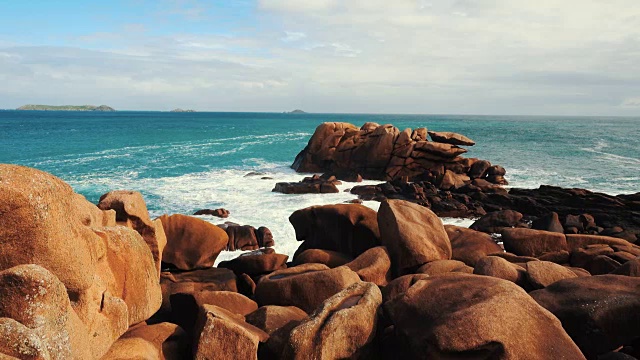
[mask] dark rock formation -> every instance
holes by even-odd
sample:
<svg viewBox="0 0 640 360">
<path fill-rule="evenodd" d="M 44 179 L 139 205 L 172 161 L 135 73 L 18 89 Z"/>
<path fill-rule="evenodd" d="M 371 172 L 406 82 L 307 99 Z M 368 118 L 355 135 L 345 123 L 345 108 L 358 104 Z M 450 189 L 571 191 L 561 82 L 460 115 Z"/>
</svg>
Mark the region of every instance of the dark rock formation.
<svg viewBox="0 0 640 360">
<path fill-rule="evenodd" d="M 316 175 L 309 177 L 305 177 L 301 182 L 283 182 L 277 183 L 272 191 L 287 194 L 297 194 L 320 193 L 339 193 L 339 189 L 335 186 L 342 183 L 333 176 L 326 178 Z"/>
</svg>

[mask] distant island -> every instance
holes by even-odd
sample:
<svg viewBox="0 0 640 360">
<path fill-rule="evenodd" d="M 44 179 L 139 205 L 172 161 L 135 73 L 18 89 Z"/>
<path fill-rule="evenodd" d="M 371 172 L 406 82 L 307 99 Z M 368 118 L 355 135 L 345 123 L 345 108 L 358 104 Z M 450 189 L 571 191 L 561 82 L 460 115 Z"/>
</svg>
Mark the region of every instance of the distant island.
<svg viewBox="0 0 640 360">
<path fill-rule="evenodd" d="M 295 109 L 295 110 L 288 112 L 284 112 L 287 114 L 304 114 L 308 113 L 304 111 L 299 109 Z"/>
<path fill-rule="evenodd" d="M 169 111 L 172 112 L 195 112 L 195 110 L 189 109 L 185 110 L 180 108 L 176 108 L 176 109 Z"/>
<path fill-rule="evenodd" d="M 78 106 L 70 105 L 55 106 L 47 105 L 35 105 L 29 104 L 17 108 L 17 110 L 26 110 L 49 111 L 117 111 L 109 106 L 103 105 L 98 106 L 90 105 L 82 105 Z"/>
</svg>

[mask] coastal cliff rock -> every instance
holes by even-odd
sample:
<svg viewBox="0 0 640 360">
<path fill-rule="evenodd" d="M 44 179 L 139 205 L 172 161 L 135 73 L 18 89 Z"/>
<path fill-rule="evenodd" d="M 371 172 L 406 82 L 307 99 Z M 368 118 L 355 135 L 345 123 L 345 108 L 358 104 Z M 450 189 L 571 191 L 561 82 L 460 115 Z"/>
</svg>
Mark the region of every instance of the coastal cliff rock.
<svg viewBox="0 0 640 360">
<path fill-rule="evenodd" d="M 61 349 L 43 358 L 99 358 L 106 353 L 112 343 L 132 325 L 148 319 L 161 305 L 161 294 L 157 268 L 150 248 L 139 233 L 132 229 L 116 225 L 116 212 L 112 210 L 103 211 L 73 191 L 70 186 L 52 175 L 33 169 L 12 165 L 0 165 L 0 238 L 2 242 L 0 261 L 0 270 L 7 270 L 5 278 L 0 278 L 0 287 L 7 292 L 0 297 L 0 308 L 6 309 L 1 316 L 9 326 L 4 328 L 0 349 L 14 348 L 17 343 L 45 342 L 41 348 Z M 20 301 L 12 296 L 31 291 L 42 292 L 30 295 Z M 59 288 L 47 295 L 46 287 Z M 47 328 L 46 319 L 51 319 L 52 328 Z M 12 275 L 9 269 L 23 269 Z M 20 310 L 21 301 L 27 307 Z M 35 312 L 26 308 L 40 309 Z"/>
<path fill-rule="evenodd" d="M 349 123 L 332 123 L 326 122 L 317 127 L 307 146 L 297 156 L 291 168 L 299 172 L 356 172 L 366 179 L 388 180 L 403 179 L 414 181 L 426 180 L 438 186 L 453 187 L 461 187 L 471 182 L 472 178 L 481 178 L 501 184 L 505 184 L 504 173 L 494 172 L 491 178 L 486 170 L 492 165 L 485 161 L 488 166 L 483 173 L 476 176 L 469 176 L 473 164 L 478 160 L 459 157 L 468 151 L 458 145 L 471 146 L 476 143 L 463 135 L 450 132 L 428 132 L 432 141 L 427 140 L 427 131 L 423 128 L 414 130 L 408 129 L 401 131 L 389 124 L 383 125 L 368 122 L 359 128 Z"/>
<path fill-rule="evenodd" d="M 570 190 L 583 199 L 597 199 L 589 213 L 551 215 L 540 227 L 564 232 L 523 228 L 532 219 L 505 211 L 488 218 L 487 232 L 500 229 L 506 253 L 487 233 L 443 224 L 433 211 L 412 201 L 385 198 L 378 213 L 360 205 L 343 204 L 304 208 L 293 213 L 290 220 L 300 240 L 304 240 L 293 263 L 270 247 L 259 249 L 213 267 L 210 260 L 232 242 L 239 249 L 245 244 L 265 245 L 273 240 L 268 229 L 237 225 L 231 232 L 193 217 L 181 215 L 150 220 L 142 195 L 129 191 L 113 191 L 102 196 L 99 207 L 88 202 L 63 181 L 45 172 L 14 165 L 0 166 L 0 357 L 23 359 L 195 359 L 412 358 L 536 358 L 593 359 L 634 356 L 640 353 L 639 272 L 640 247 L 625 239 L 603 235 L 631 231 L 611 226 L 592 232 L 606 222 L 594 206 L 611 198 Z M 635 206 L 636 196 L 621 196 L 611 212 Z M 171 265 L 177 258 L 186 263 L 183 269 Z M 427 136 L 421 131 L 409 135 L 419 140 Z M 623 221 L 633 225 L 633 209 Z M 168 266 L 158 275 L 158 261 Z M 493 171 L 484 166 L 475 168 L 480 173 Z M 370 123 L 368 132 L 379 128 Z"/>
</svg>

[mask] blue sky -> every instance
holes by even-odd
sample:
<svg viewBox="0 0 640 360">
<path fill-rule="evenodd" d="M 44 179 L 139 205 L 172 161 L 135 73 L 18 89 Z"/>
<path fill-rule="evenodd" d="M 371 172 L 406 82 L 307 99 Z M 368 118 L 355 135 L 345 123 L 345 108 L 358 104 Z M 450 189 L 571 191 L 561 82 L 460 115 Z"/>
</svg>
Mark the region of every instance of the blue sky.
<svg viewBox="0 0 640 360">
<path fill-rule="evenodd" d="M 167 110 L 178 107 L 207 111 L 283 111 L 299 108 L 315 112 L 516 114 L 600 115 L 640 115 L 640 3 L 636 0 L 613 0 L 606 2 L 591 0 L 539 0 L 534 3 L 522 0 L 393 0 L 262 0 L 204 1 L 200 0 L 58 1 L 0 0 L 0 108 L 14 108 L 27 103 L 60 104 L 107 104 L 119 109 L 144 110 Z"/>
</svg>

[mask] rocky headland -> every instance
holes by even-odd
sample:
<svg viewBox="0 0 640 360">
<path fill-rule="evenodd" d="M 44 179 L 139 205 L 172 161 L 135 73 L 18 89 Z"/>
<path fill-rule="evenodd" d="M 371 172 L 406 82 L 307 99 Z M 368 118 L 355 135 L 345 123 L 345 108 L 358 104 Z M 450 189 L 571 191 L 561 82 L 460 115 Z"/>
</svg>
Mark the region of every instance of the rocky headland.
<svg viewBox="0 0 640 360">
<path fill-rule="evenodd" d="M 273 250 L 278 241 L 267 228 L 229 223 L 215 225 L 194 216 L 172 213 L 151 220 L 141 193 L 123 190 L 106 193 L 94 205 L 58 178 L 38 170 L 14 165 L 0 165 L 0 333 L 0 353 L 7 359 L 571 359 L 637 359 L 640 355 L 640 250 L 636 244 L 639 194 L 614 197 L 582 190 L 548 187 L 532 190 L 503 189 L 505 170 L 482 160 L 462 159 L 463 146 L 472 146 L 472 140 L 454 133 L 433 133 L 429 142 L 426 129 L 399 131 L 389 125 L 366 124 L 362 129 L 343 124 L 322 124 L 293 164 L 296 170 L 327 173 L 307 178 L 299 187 L 315 192 L 340 180 L 377 179 L 388 182 L 352 189 L 363 198 L 381 200 L 379 211 L 357 204 L 314 206 L 295 211 L 289 218 L 300 246 L 292 258 Z M 471 228 L 443 225 L 437 214 L 455 211 L 460 215 L 480 217 Z M 220 252 L 239 249 L 251 251 L 213 267 Z M 200 216 L 224 216 L 229 211 L 204 209 Z M 499 244 L 492 234 L 501 234 Z"/>
<path fill-rule="evenodd" d="M 82 105 L 78 106 L 74 105 L 64 105 L 60 106 L 44 105 L 23 105 L 15 110 L 24 110 L 47 111 L 99 111 L 106 112 L 117 111 L 114 109 L 106 105 L 95 106 L 93 105 Z"/>
</svg>

